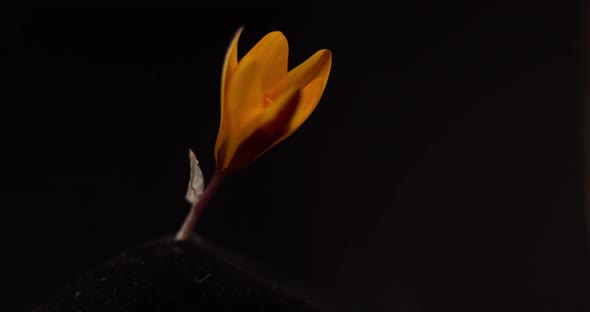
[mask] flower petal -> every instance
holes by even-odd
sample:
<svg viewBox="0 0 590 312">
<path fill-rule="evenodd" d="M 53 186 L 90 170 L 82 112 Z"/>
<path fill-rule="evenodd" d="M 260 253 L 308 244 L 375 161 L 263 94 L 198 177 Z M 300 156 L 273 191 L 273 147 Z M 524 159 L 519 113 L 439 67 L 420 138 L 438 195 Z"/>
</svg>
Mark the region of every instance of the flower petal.
<svg viewBox="0 0 590 312">
<path fill-rule="evenodd" d="M 288 41 L 281 31 L 274 31 L 264 36 L 243 58 L 240 62 L 253 59 L 258 63 L 263 74 L 262 81 L 262 87 L 264 91 L 271 89 L 274 85 L 287 75 L 288 67 Z"/>
<path fill-rule="evenodd" d="M 332 58 L 330 50 L 320 50 L 303 63 L 291 71 L 287 76 L 287 82 L 291 87 L 301 88 L 301 102 L 290 123 L 289 129 L 284 135 L 283 139 L 291 134 L 304 123 L 317 106 L 325 88 L 331 69 Z"/>
<path fill-rule="evenodd" d="M 216 150 L 217 158 L 216 163 L 224 168 L 231 159 L 237 147 L 242 142 L 240 138 L 244 132 L 246 127 L 254 121 L 264 108 L 262 104 L 263 94 L 261 85 L 262 81 L 261 77 L 262 73 L 254 59 L 248 59 L 239 63 L 231 82 L 231 87 L 228 91 L 225 108 L 227 111 L 224 122 L 226 125 L 226 139 L 221 142 L 220 146 Z"/>
<path fill-rule="evenodd" d="M 233 37 L 231 41 L 230 45 L 226 53 L 222 70 L 222 84 L 221 88 L 222 104 L 227 91 L 228 85 L 230 80 L 238 65 L 238 43 L 239 39 L 244 27 L 240 27 L 236 32 Z"/>
<path fill-rule="evenodd" d="M 221 146 L 226 139 L 226 134 L 228 131 L 228 123 L 223 121 L 227 119 L 227 109 L 223 109 L 226 104 L 227 91 L 228 89 L 230 80 L 238 66 L 237 50 L 237 46 L 239 39 L 244 27 L 240 27 L 233 36 L 225 56 L 222 69 L 221 88 L 221 104 L 220 125 L 215 147 L 215 159 L 218 160 L 218 156 Z"/>
<path fill-rule="evenodd" d="M 317 78 L 304 88 L 301 91 L 301 102 L 291 121 L 289 125 L 289 129 L 285 136 L 287 136 L 291 134 L 301 126 L 308 118 L 315 109 L 319 102 L 326 84 L 326 79 L 321 77 Z"/>
<path fill-rule="evenodd" d="M 263 102 L 264 96 L 262 85 L 263 73 L 257 60 L 250 58 L 240 62 L 232 78 L 231 87 L 228 91 L 225 106 L 228 112 L 226 116 L 231 130 L 228 135 L 233 137 L 237 133 L 241 131 L 248 124 L 257 117 L 264 108 Z"/>
<path fill-rule="evenodd" d="M 332 59 L 331 50 L 324 49 L 317 52 L 300 65 L 290 71 L 287 76 L 287 79 L 289 86 L 293 86 L 299 89 L 303 89 L 305 87 L 317 78 L 322 77 L 326 82 L 330 72 Z"/>
</svg>

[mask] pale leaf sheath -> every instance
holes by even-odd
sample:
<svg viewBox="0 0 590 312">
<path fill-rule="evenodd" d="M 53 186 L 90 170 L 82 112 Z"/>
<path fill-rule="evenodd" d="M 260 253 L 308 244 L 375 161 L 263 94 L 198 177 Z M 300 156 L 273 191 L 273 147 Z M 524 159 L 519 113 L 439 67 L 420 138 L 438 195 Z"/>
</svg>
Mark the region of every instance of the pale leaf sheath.
<svg viewBox="0 0 590 312">
<path fill-rule="evenodd" d="M 187 191 L 185 198 L 192 206 L 195 206 L 202 196 L 204 191 L 204 179 L 203 174 L 199 166 L 199 163 L 194 152 L 189 149 L 190 173 L 190 178 Z"/>
</svg>

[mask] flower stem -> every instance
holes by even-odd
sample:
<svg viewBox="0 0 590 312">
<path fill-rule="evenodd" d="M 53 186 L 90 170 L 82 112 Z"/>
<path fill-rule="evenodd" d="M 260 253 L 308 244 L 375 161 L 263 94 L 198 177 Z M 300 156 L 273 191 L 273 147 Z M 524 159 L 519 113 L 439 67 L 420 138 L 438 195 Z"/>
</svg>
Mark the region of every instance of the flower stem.
<svg viewBox="0 0 590 312">
<path fill-rule="evenodd" d="M 210 182 L 206 187 L 200 200 L 194 205 L 191 208 L 175 238 L 177 240 L 187 240 L 191 235 L 194 229 L 196 223 L 200 216 L 204 210 L 208 205 L 213 197 L 214 194 L 222 183 L 224 179 L 225 175 L 220 172 L 221 171 L 216 170 Z"/>
</svg>

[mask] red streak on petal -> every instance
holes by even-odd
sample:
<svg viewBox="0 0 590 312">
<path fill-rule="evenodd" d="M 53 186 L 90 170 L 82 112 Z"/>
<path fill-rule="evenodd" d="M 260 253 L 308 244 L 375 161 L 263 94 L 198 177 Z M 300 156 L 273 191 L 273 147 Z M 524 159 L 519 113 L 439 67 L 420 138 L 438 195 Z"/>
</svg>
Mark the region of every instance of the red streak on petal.
<svg viewBox="0 0 590 312">
<path fill-rule="evenodd" d="M 229 167 L 236 168 L 242 168 L 246 166 L 257 158 L 279 139 L 289 130 L 288 126 L 299 104 L 300 96 L 300 91 L 296 91 L 273 120 L 263 125 L 259 128 L 250 136 L 240 144 Z"/>
</svg>

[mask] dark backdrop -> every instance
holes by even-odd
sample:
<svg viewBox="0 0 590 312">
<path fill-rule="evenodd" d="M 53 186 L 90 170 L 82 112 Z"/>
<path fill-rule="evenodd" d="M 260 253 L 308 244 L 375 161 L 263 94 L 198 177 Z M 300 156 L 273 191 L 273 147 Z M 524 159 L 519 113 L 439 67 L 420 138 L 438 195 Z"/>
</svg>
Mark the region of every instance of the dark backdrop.
<svg viewBox="0 0 590 312">
<path fill-rule="evenodd" d="M 386 5 L 364 2 L 351 5 L 288 4 L 260 5 L 135 4 L 1 6 L 0 74 L 5 79 L 1 86 L 0 143 L 0 204 L 2 239 L 0 311 L 21 311 L 39 302 L 62 284 L 126 248 L 143 241 L 174 233 L 188 210 L 184 197 L 189 172 L 187 150 L 195 149 L 208 179 L 213 169 L 213 147 L 218 128 L 220 67 L 230 37 L 241 24 L 246 27 L 239 45 L 242 54 L 270 30 L 282 30 L 290 41 L 290 65 L 294 66 L 322 47 L 333 50 L 333 70 L 320 106 L 301 129 L 227 184 L 199 223 L 198 232 L 214 242 L 249 255 L 302 283 L 317 300 L 336 306 L 338 311 L 589 311 L 589 259 L 583 207 L 582 105 L 585 91 L 581 4 L 571 2 L 490 4 L 458 4 L 403 1 Z"/>
</svg>

